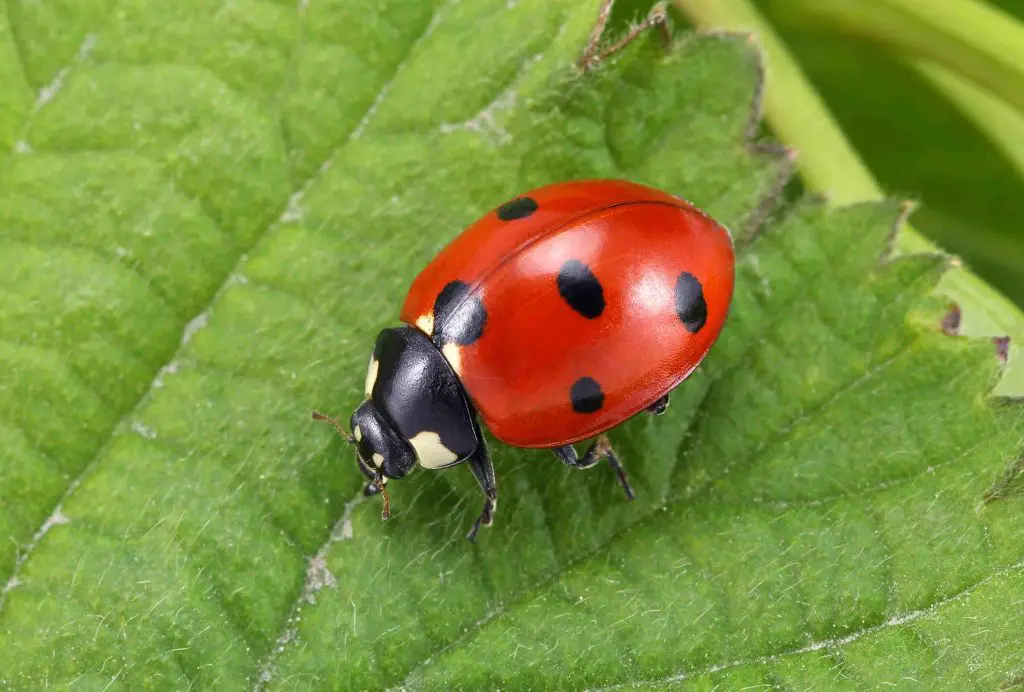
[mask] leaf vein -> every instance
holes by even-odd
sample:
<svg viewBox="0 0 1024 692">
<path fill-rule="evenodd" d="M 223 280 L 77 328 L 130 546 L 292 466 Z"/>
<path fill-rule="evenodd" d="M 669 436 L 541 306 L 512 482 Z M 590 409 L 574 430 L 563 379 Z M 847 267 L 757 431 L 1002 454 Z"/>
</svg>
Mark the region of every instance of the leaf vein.
<svg viewBox="0 0 1024 692">
<path fill-rule="evenodd" d="M 467 641 L 512 606 L 528 597 L 532 593 L 541 589 L 557 580 L 562 573 L 580 564 L 584 563 L 614 542 L 656 516 L 662 510 L 673 506 L 697 496 L 707 490 L 714 481 L 719 480 L 722 476 L 710 480 L 690 494 L 670 498 L 660 505 L 651 507 L 650 510 L 611 534 L 604 542 L 568 561 L 559 569 L 552 572 L 501 604 L 485 618 L 475 623 L 449 644 L 434 652 L 410 670 L 400 688 L 409 686 L 416 673 L 426 666 L 427 662 Z M 859 385 L 864 381 L 880 372 L 880 367 L 876 367 L 846 386 L 831 399 L 818 409 L 814 414 L 819 414 L 828 407 L 835 398 Z M 900 351 L 883 361 L 880 366 L 888 365 L 903 353 L 909 351 L 914 342 L 910 342 Z M 791 425 L 783 429 L 783 433 L 790 429 L 809 418 L 805 416 L 796 418 Z M 756 450 L 745 458 L 752 458 L 758 454 Z M 711 392 L 711 384 L 707 390 Z"/>
<path fill-rule="evenodd" d="M 140 280 L 144 289 L 154 297 L 158 303 L 173 313 L 175 317 L 180 317 L 181 309 L 173 304 L 166 292 L 158 287 L 146 273 L 142 271 L 138 262 L 130 262 L 123 258 L 114 259 L 97 248 L 82 244 L 63 240 L 59 243 L 51 246 L 46 246 L 40 243 L 25 239 L 9 238 L 0 242 L 0 249 L 11 246 L 18 246 L 38 250 L 43 253 L 51 252 L 55 250 L 66 250 L 95 258 L 112 268 L 120 267 Z M 138 352 L 132 352 L 138 357 Z"/>
<path fill-rule="evenodd" d="M 987 441 L 983 441 L 972 446 L 962 454 L 957 457 L 938 464 L 932 464 L 909 473 L 894 477 L 865 488 L 858 488 L 818 498 L 791 500 L 774 500 L 757 497 L 745 497 L 742 502 L 734 502 L 727 500 L 718 500 L 723 504 L 742 506 L 752 503 L 764 506 L 781 508 L 792 507 L 816 507 L 847 499 L 864 497 L 876 493 L 885 491 L 914 481 L 925 475 L 938 470 L 952 467 L 969 457 L 976 451 L 985 445 Z"/>
<path fill-rule="evenodd" d="M 952 594 L 935 601 L 924 608 L 894 615 L 881 622 L 854 631 L 841 637 L 817 640 L 796 648 L 712 665 L 697 669 L 685 670 L 662 678 L 622 683 L 591 689 L 591 692 L 601 692 L 639 685 L 664 686 L 739 667 L 777 663 L 783 658 L 821 651 L 827 652 L 838 651 L 847 645 L 868 636 L 894 628 L 912 624 L 933 615 L 946 606 L 958 603 L 994 580 L 1024 572 L 1024 559 L 1004 567 Z"/>
<path fill-rule="evenodd" d="M 137 155 L 156 166 L 161 166 L 161 162 L 157 159 L 148 156 L 131 147 L 124 147 L 112 146 L 108 147 L 88 146 L 78 147 L 66 144 L 59 146 L 47 146 L 33 149 L 33 155 L 46 154 L 56 157 L 99 156 L 124 153 Z M 198 194 L 182 189 L 174 179 L 165 171 L 161 171 L 160 178 L 170 188 L 196 204 L 203 217 L 209 220 L 220 236 L 228 239 L 234 246 L 237 241 L 224 230 L 225 222 L 211 204 L 204 194 Z M 266 232 L 261 235 L 246 248 L 247 251 L 255 247 Z M 187 130 L 182 134 L 194 132 L 196 130 Z M 244 257 L 245 252 L 238 254 Z"/>
<path fill-rule="evenodd" d="M 17 158 L 17 148 L 19 143 L 26 141 L 35 118 L 41 110 L 59 95 L 60 88 L 72 69 L 86 60 L 95 43 L 98 32 L 98 28 L 97 31 L 86 33 L 81 43 L 69 63 L 56 72 L 50 84 L 36 90 L 36 99 L 24 122 L 14 150 L 9 152 L 4 166 L 0 170 L 0 180 Z M 19 62 L 25 74 L 27 84 L 32 85 L 24 68 L 24 64 L 18 51 Z M 99 21 L 99 28 L 105 24 L 110 12 Z M 12 38 L 15 34 L 13 22 L 9 22 Z M 8 18 L 10 16 L 8 3 Z"/>
<path fill-rule="evenodd" d="M 819 405 L 813 407 L 807 406 L 786 425 L 780 428 L 761 445 L 745 456 L 741 462 L 728 463 L 722 467 L 723 471 L 719 476 L 710 479 L 700 488 L 695 489 L 690 496 L 695 496 L 736 469 L 745 467 L 757 457 L 782 444 L 801 428 L 814 423 L 826 414 L 842 399 L 882 374 L 898 360 L 912 353 L 916 340 L 907 343 L 896 352 L 879 363 L 871 364 L 864 374 L 838 387 L 831 396 Z"/>
</svg>

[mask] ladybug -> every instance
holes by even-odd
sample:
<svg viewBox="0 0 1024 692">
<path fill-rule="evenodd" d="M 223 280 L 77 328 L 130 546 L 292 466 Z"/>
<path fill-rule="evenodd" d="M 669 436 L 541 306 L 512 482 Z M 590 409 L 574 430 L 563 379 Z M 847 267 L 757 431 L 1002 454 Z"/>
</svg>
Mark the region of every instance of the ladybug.
<svg viewBox="0 0 1024 692">
<path fill-rule="evenodd" d="M 314 418 L 331 421 L 357 450 L 357 463 L 367 479 L 366 494 L 384 493 L 384 519 L 390 512 L 385 484 L 418 466 L 438 470 L 466 462 L 487 498 L 467 537 L 474 540 L 481 525 L 491 525 L 497 504 L 495 475 L 480 421 L 497 439 L 513 447 L 550 449 L 564 465 L 582 470 L 606 459 L 631 500 L 635 495 L 605 432 L 640 413 L 664 413 L 672 390 L 695 370 L 721 332 L 730 307 L 734 285 L 735 256 L 729 231 L 680 197 L 646 186 L 621 180 L 585 180 L 538 187 L 495 208 L 456 237 L 415 277 L 400 313 L 401 325 L 380 331 L 369 360 L 364 399 L 350 418 L 351 436 L 333 420 L 314 411 Z M 580 458 L 572 443 L 596 438 Z"/>
</svg>

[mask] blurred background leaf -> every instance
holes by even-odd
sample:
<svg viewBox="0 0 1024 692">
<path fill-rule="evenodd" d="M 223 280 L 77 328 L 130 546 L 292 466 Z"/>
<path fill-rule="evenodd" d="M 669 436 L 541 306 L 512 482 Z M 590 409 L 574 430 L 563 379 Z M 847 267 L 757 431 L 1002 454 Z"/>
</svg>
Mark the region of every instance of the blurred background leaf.
<svg viewBox="0 0 1024 692">
<path fill-rule="evenodd" d="M 889 194 L 921 202 L 901 242 L 901 249 L 921 249 L 926 245 L 917 234 L 962 258 L 968 270 L 952 273 L 939 289 L 962 306 L 965 334 L 995 336 L 1009 333 L 1018 345 L 1024 340 L 1019 306 L 1024 306 L 1024 154 L 1024 3 L 1019 0 L 861 0 L 675 0 L 671 8 L 676 25 L 753 31 L 765 51 L 769 69 L 766 119 L 775 136 L 799 151 L 800 178 L 796 183 L 841 204 Z M 649 0 L 618 0 L 615 19 L 623 25 L 644 15 L 654 3 Z M 1014 357 L 998 393 L 1024 395 L 1024 369 Z"/>
<path fill-rule="evenodd" d="M 916 228 L 950 251 L 962 256 L 974 271 L 1021 306 L 1024 301 L 1024 150 L 1024 32 L 1017 15 L 989 15 L 986 3 L 952 0 L 928 3 L 921 15 L 911 15 L 894 6 L 921 3 L 889 2 L 836 3 L 831 0 L 759 0 L 758 7 L 779 32 L 861 156 L 886 191 L 922 199 L 924 204 L 914 219 Z M 1024 16 L 1024 3 L 1001 0 L 1005 10 Z M 962 18 L 963 37 L 953 36 L 948 31 L 957 18 Z M 991 58 L 986 51 L 999 48 L 1002 60 Z M 1017 56 L 1002 50 L 1016 45 Z M 1007 105 L 1000 96 L 1017 102 Z"/>
</svg>

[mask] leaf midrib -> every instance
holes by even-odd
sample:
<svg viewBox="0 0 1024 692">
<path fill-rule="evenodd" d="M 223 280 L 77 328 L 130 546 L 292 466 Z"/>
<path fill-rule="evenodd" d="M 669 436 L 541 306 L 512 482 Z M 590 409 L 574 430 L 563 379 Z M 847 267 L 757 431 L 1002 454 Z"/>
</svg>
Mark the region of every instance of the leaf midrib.
<svg viewBox="0 0 1024 692">
<path fill-rule="evenodd" d="M 272 221 L 247 244 L 237 250 L 235 262 L 220 280 L 216 288 L 195 315 L 181 323 L 181 334 L 196 319 L 205 314 L 211 314 L 221 295 L 234 285 L 233 277 L 239 274 L 249 255 L 281 224 L 286 213 L 301 201 L 306 192 L 327 170 L 331 161 L 360 133 L 386 96 L 391 86 L 419 45 L 435 29 L 442 11 L 452 3 L 448 1 L 437 5 L 431 17 L 417 38 L 408 44 L 408 48 L 386 81 L 378 88 L 373 100 L 360 119 L 345 135 L 340 143 L 334 146 L 312 174 L 291 190 Z M 111 428 L 104 441 L 47 514 L 43 523 L 33 534 L 23 553 L 18 556 L 0 594 L 0 617 L 2 617 L 9 593 L 17 582 L 23 567 L 45 536 L 43 529 L 48 521 L 59 511 L 82 483 L 96 468 L 116 439 L 118 431 L 123 429 L 134 417 L 158 387 L 154 386 L 166 368 L 175 362 L 187 347 L 187 341 L 179 338 L 179 345 L 167 362 L 155 370 L 145 391 L 125 409 Z M 66 68 L 59 70 L 65 77 L 78 63 L 79 48 Z M 32 120 L 41 109 L 33 107 L 25 123 L 22 136 L 29 131 Z M 97 31 L 87 33 L 82 45 L 91 36 L 96 38 L 106 22 L 105 17 Z M 0 181 L 11 164 L 11 156 L 0 172 Z M 282 123 L 282 116 L 278 114 L 278 122 Z"/>
</svg>

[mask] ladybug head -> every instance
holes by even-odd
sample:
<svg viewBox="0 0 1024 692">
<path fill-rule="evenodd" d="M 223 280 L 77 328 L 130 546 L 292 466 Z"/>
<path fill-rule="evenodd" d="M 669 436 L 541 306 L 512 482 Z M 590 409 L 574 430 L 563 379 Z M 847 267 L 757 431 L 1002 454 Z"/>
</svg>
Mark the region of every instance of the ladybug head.
<svg viewBox="0 0 1024 692">
<path fill-rule="evenodd" d="M 364 400 L 351 417 L 353 440 L 357 450 L 357 459 L 362 471 L 371 481 L 385 483 L 389 479 L 398 479 L 404 477 L 416 463 L 416 456 L 410 445 L 396 432 L 392 426 L 382 415 L 371 400 Z"/>
<path fill-rule="evenodd" d="M 364 491 L 367 495 L 382 493 L 384 502 L 383 519 L 390 517 L 390 504 L 385 485 L 389 479 L 402 478 L 416 463 L 415 453 L 379 412 L 370 400 L 366 400 L 356 410 L 349 421 L 354 434 L 349 434 L 339 422 L 314 410 L 312 414 L 313 419 L 326 421 L 332 424 L 349 444 L 355 445 L 357 465 L 368 481 Z"/>
</svg>

